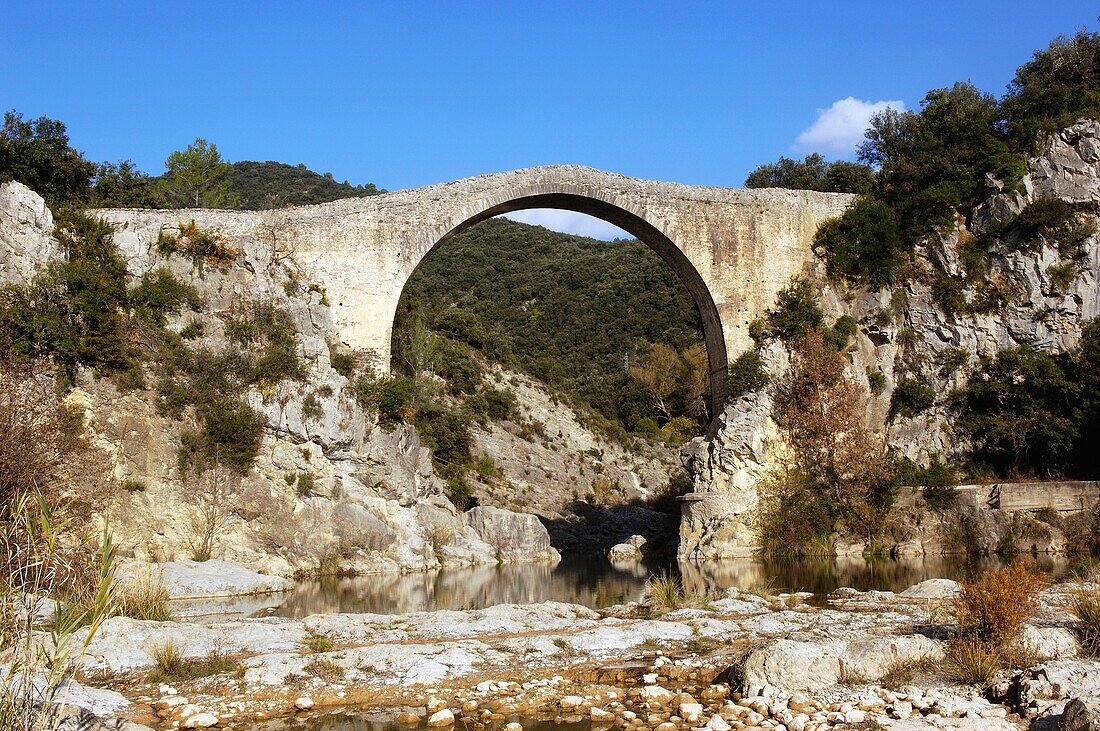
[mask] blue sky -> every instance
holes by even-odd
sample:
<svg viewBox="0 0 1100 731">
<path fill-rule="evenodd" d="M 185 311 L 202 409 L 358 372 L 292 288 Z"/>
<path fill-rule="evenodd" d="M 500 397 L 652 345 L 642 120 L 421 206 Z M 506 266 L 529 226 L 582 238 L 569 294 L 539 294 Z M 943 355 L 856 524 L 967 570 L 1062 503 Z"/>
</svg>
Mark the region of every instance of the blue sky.
<svg viewBox="0 0 1100 731">
<path fill-rule="evenodd" d="M 819 149 L 832 158 L 850 156 L 854 128 L 871 104 L 893 102 L 913 109 L 927 90 L 963 79 L 1000 94 L 1017 66 L 1058 34 L 1096 26 L 1100 5 L 1055 0 L 1018 2 L 678 3 L 514 2 L 256 3 L 15 2 L 3 11 L 4 43 L 0 45 L 0 106 L 66 121 L 74 145 L 93 160 L 131 159 L 147 172 L 160 173 L 167 155 L 200 135 L 216 143 L 226 159 L 279 160 L 333 173 L 335 177 L 397 189 L 540 164 L 577 163 L 638 177 L 737 187 L 756 164 Z"/>
</svg>

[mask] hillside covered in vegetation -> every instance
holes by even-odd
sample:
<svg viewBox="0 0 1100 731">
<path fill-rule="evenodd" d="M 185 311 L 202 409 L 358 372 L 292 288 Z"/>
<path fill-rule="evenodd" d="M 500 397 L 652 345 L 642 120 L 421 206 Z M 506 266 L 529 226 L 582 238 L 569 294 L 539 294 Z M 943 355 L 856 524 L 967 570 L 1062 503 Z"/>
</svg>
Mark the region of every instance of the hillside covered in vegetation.
<svg viewBox="0 0 1100 731">
<path fill-rule="evenodd" d="M 395 365 L 399 371 L 411 369 L 410 345 L 419 321 L 430 330 L 474 348 L 483 358 L 519 369 L 589 405 L 610 421 L 631 430 L 652 431 L 679 416 L 678 429 L 691 433 L 705 423 L 706 372 L 700 319 L 690 296 L 671 270 L 646 245 L 634 240 L 601 241 L 502 219 L 492 219 L 473 227 L 438 248 L 411 278 L 400 301 L 396 331 Z M 647 389 L 646 367 L 655 368 L 662 358 L 669 362 L 659 367 L 669 372 L 666 386 Z"/>
</svg>

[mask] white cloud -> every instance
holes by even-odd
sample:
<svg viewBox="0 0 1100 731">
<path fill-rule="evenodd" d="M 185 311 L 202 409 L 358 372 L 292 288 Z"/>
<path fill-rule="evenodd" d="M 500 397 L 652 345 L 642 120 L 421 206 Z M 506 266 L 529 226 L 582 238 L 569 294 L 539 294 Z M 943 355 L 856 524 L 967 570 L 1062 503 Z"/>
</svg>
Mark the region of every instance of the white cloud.
<svg viewBox="0 0 1100 731">
<path fill-rule="evenodd" d="M 631 235 L 615 226 L 600 219 L 581 213 L 566 210 L 550 209 L 530 209 L 504 214 L 503 217 L 516 221 L 541 226 L 556 231 L 605 240 L 619 238 L 632 238 Z"/>
<path fill-rule="evenodd" d="M 807 150 L 839 156 L 851 155 L 861 141 L 873 115 L 888 108 L 904 112 L 905 106 L 902 101 L 880 101 L 872 102 L 848 97 L 837 101 L 826 109 L 818 109 L 818 119 L 797 137 L 795 145 Z"/>
</svg>

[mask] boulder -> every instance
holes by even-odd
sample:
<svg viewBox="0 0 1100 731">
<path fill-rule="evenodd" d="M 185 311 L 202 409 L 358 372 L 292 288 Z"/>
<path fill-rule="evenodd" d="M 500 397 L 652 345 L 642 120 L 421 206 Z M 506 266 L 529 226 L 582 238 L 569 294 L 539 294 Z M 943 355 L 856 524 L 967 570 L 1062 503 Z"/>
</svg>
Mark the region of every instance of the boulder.
<svg viewBox="0 0 1100 731">
<path fill-rule="evenodd" d="M 828 645 L 781 639 L 752 651 L 746 660 L 743 672 L 743 696 L 760 696 L 766 688 L 771 687 L 783 691 L 816 690 L 836 685 L 841 679 L 842 667 L 840 658 L 844 646 L 840 643 Z"/>
<path fill-rule="evenodd" d="M 560 559 L 560 555 L 556 549 L 551 546 L 548 532 L 536 516 L 488 506 L 477 506 L 466 513 L 467 524 L 475 531 L 480 539 L 492 546 L 498 560 L 505 562 L 516 562 L 554 560 Z"/>
<path fill-rule="evenodd" d="M 1100 731 L 1100 699 L 1094 698 L 1074 698 L 1067 703 L 1058 727 L 1059 731 Z"/>
<path fill-rule="evenodd" d="M 958 582 L 950 579 L 937 578 L 923 581 L 909 587 L 901 592 L 900 596 L 909 598 L 932 599 L 949 599 L 959 592 L 960 586 Z"/>
<path fill-rule="evenodd" d="M 643 554 L 642 549 L 647 542 L 645 537 L 640 535 L 634 535 L 629 539 L 612 547 L 608 552 L 608 558 L 612 561 L 624 561 L 639 560 L 643 558 Z"/>
</svg>

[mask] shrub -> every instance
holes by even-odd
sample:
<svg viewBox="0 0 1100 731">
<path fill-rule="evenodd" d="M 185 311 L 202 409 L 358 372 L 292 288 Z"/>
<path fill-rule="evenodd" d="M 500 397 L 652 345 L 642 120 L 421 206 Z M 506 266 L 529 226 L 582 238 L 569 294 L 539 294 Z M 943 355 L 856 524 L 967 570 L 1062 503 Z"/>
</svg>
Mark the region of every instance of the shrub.
<svg viewBox="0 0 1100 731">
<path fill-rule="evenodd" d="M 1050 265 L 1047 269 L 1047 274 L 1050 279 L 1053 286 L 1060 292 L 1065 293 L 1071 288 L 1074 281 L 1078 275 L 1078 269 L 1077 264 L 1072 261 L 1066 261 Z"/>
<path fill-rule="evenodd" d="M 191 259 L 193 267 L 202 273 L 207 263 L 224 269 L 234 262 L 239 255 L 238 251 L 228 246 L 219 234 L 201 229 L 193 219 L 188 223 L 179 225 L 178 234 L 168 234 L 162 229 L 159 234 L 156 244 L 158 252 L 165 257 L 178 253 Z"/>
<path fill-rule="evenodd" d="M 1100 594 L 1094 591 L 1090 592 L 1081 590 L 1074 595 L 1071 607 L 1079 622 L 1079 629 L 1082 646 L 1093 656 L 1100 655 Z"/>
<path fill-rule="evenodd" d="M 958 622 L 962 635 L 999 648 L 1017 636 L 1021 626 L 1036 610 L 1038 593 L 1046 586 L 1046 578 L 1024 561 L 1018 561 L 1012 565 L 992 570 L 973 580 L 962 580 L 960 593 L 953 600 Z"/>
<path fill-rule="evenodd" d="M 346 378 L 351 379 L 357 367 L 357 359 L 353 353 L 345 352 L 330 348 L 330 362 L 334 370 Z"/>
<path fill-rule="evenodd" d="M 960 683 L 986 688 L 991 684 L 996 674 L 1004 665 L 1004 660 L 1000 651 L 996 648 L 976 637 L 961 636 L 950 639 L 945 649 L 947 664 L 952 676 Z"/>
<path fill-rule="evenodd" d="M 823 317 L 821 310 L 816 301 L 813 289 L 808 281 L 801 279 L 793 281 L 778 293 L 775 307 L 768 315 L 768 321 L 772 334 L 787 342 L 791 342 L 805 334 L 808 330 L 818 328 L 821 324 Z"/>
<path fill-rule="evenodd" d="M 840 507 L 831 499 L 829 491 L 815 479 L 799 468 L 769 472 L 758 484 L 759 502 L 753 519 L 755 531 L 760 538 L 762 552 L 767 555 L 794 556 L 825 554 L 831 553 L 831 535 Z"/>
<path fill-rule="evenodd" d="M 465 410 L 454 409 L 436 410 L 418 415 L 416 426 L 426 444 L 430 447 L 433 460 L 438 466 L 452 471 L 467 464 L 470 458 L 469 450 L 472 442 L 469 430 L 470 416 Z"/>
<path fill-rule="evenodd" d="M 478 504 L 473 491 L 465 477 L 459 475 L 449 478 L 446 483 L 446 488 L 447 496 L 460 512 L 464 512 Z"/>
<path fill-rule="evenodd" d="M 17 353 L 32 357 L 52 356 L 65 372 L 70 383 L 78 366 L 88 366 L 107 373 L 137 372 L 143 354 L 128 338 L 130 308 L 126 264 L 113 243 L 113 227 L 102 220 L 78 213 L 62 212 L 58 216 L 54 234 L 67 252 L 66 261 L 51 263 L 26 286 L 0 287 L 0 338 Z"/>
<path fill-rule="evenodd" d="M 935 402 L 935 391 L 923 381 L 915 378 L 905 377 L 897 384 L 892 395 L 889 413 L 893 416 L 900 415 L 906 417 L 913 417 L 931 408 Z"/>
<path fill-rule="evenodd" d="M 727 384 L 727 396 L 732 399 L 757 391 L 767 386 L 770 380 L 763 366 L 763 360 L 758 350 L 750 350 L 742 353 L 730 366 Z"/>
<path fill-rule="evenodd" d="M 446 380 L 448 390 L 455 394 L 473 394 L 481 379 L 482 373 L 481 367 L 474 358 L 469 347 L 455 341 L 440 337 L 436 350 L 433 370 Z"/>
<path fill-rule="evenodd" d="M 303 399 L 302 406 L 302 415 L 307 419 L 318 421 L 324 417 L 324 410 L 317 396 L 317 392 L 311 392 Z"/>
<path fill-rule="evenodd" d="M 173 621 L 173 616 L 168 605 L 169 593 L 159 572 L 145 571 L 120 584 L 117 594 L 118 600 L 118 614 L 136 619 L 159 621 Z"/>
<path fill-rule="evenodd" d="M 180 332 L 180 337 L 185 340 L 192 340 L 199 337 L 203 334 L 204 328 L 202 321 L 196 319 L 188 323 Z"/>
<path fill-rule="evenodd" d="M 993 358 L 983 357 L 965 387 L 951 395 L 950 404 L 959 413 L 955 425 L 975 443 L 975 456 L 995 468 L 1001 474 L 1020 474 L 1024 471 L 1056 471 L 1069 464 L 1079 435 L 1081 416 L 1075 411 L 1080 399 L 1080 383 L 1088 381 L 1068 376 L 1065 359 L 1058 359 L 1046 353 L 1018 347 L 1002 350 Z"/>
<path fill-rule="evenodd" d="M 665 571 L 659 576 L 652 576 L 646 583 L 646 596 L 657 606 L 666 610 L 674 610 L 680 608 L 685 603 L 685 594 L 679 579 Z"/>
<path fill-rule="evenodd" d="M 247 473 L 259 451 L 265 419 L 263 414 L 252 408 L 239 397 L 230 397 L 217 400 L 199 407 L 199 417 L 203 432 L 197 434 L 193 432 L 183 438 L 181 443 L 180 462 L 185 471 L 191 466 L 218 464 L 224 465 L 242 474 Z"/>
<path fill-rule="evenodd" d="M 381 423 L 388 424 L 411 421 L 413 415 L 413 408 L 416 396 L 417 384 L 414 378 L 404 377 L 384 376 L 368 370 L 357 378 L 354 385 L 356 399 L 363 408 L 379 415 Z"/>
<path fill-rule="evenodd" d="M 121 488 L 127 492 L 144 492 L 146 489 L 146 484 L 143 480 L 137 479 L 126 479 L 121 484 Z"/>
<path fill-rule="evenodd" d="M 884 390 L 886 383 L 886 375 L 877 369 L 876 371 L 869 373 L 867 377 L 868 381 L 868 385 L 872 394 L 877 396 Z"/>
<path fill-rule="evenodd" d="M 516 407 L 516 399 L 512 393 L 489 386 L 480 386 L 476 393 L 467 400 L 467 404 L 473 413 L 488 420 L 501 421 L 509 420 L 513 417 Z"/>
<path fill-rule="evenodd" d="M 938 371 L 941 376 L 947 378 L 953 375 L 961 368 L 965 367 L 969 364 L 971 356 L 969 351 L 963 348 L 948 348 L 939 352 L 935 357 L 935 362 L 938 367 Z"/>
<path fill-rule="evenodd" d="M 635 431 L 651 438 L 658 436 L 660 432 L 660 428 L 657 422 L 653 419 L 649 417 L 645 417 L 638 420 L 635 426 Z"/>
<path fill-rule="evenodd" d="M 886 203 L 865 195 L 851 205 L 840 218 L 829 221 L 822 225 L 815 234 L 814 245 L 825 250 L 829 277 L 850 279 L 877 289 L 893 284 L 900 275 L 904 261 L 902 242 L 895 213 Z"/>
<path fill-rule="evenodd" d="M 484 479 L 495 478 L 502 476 L 503 472 L 495 463 L 491 456 L 487 454 L 482 454 L 475 463 L 474 468 L 477 474 Z"/>
<path fill-rule="evenodd" d="M 849 315 L 843 315 L 834 323 L 833 327 L 824 332 L 825 341 L 828 346 L 837 351 L 841 351 L 846 348 L 850 340 L 855 334 L 857 330 L 857 324 L 854 318 Z"/>
<path fill-rule="evenodd" d="M 948 315 L 954 315 L 966 312 L 968 308 L 968 304 L 965 294 L 966 283 L 964 279 L 950 276 L 938 271 L 931 285 L 931 292 L 933 299 L 940 307 L 943 312 Z"/>
<path fill-rule="evenodd" d="M 165 325 L 168 314 L 178 314 L 184 304 L 194 310 L 199 310 L 203 305 L 202 298 L 194 287 L 182 283 L 166 268 L 159 268 L 143 275 L 140 284 L 131 292 L 130 302 L 137 310 L 140 317 L 161 328 Z"/>
<path fill-rule="evenodd" d="M 314 476 L 312 472 L 303 472 L 297 474 L 296 485 L 296 491 L 299 496 L 305 497 L 309 497 L 314 494 L 315 480 Z"/>
</svg>

